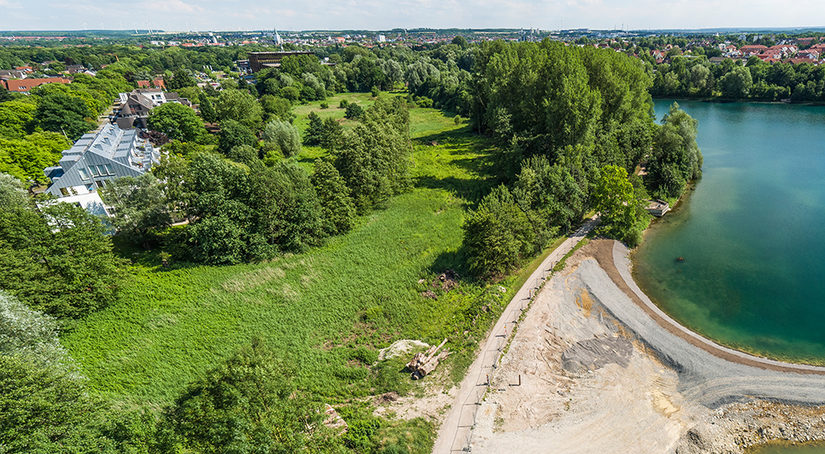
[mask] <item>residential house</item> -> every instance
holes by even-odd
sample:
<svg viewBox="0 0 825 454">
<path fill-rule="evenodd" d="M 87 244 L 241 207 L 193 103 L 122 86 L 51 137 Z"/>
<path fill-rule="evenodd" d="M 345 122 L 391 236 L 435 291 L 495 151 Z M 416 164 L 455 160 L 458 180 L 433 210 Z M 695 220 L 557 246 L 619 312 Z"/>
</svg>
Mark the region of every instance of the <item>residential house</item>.
<svg viewBox="0 0 825 454">
<path fill-rule="evenodd" d="M 50 78 L 37 78 L 15 79 L 3 79 L 2 82 L 4 84 L 8 91 L 12 91 L 16 92 L 25 93 L 38 86 L 45 84 L 54 83 L 67 84 L 71 83 L 71 80 L 58 77 L 52 77 Z"/>
<path fill-rule="evenodd" d="M 76 203 L 94 214 L 103 215 L 107 214 L 102 201 L 97 193 L 97 189 L 105 186 L 109 181 L 126 176 L 136 177 L 150 170 L 153 165 L 159 162 L 159 152 L 153 148 L 149 141 L 140 138 L 137 130 L 124 130 L 112 124 L 106 124 L 99 132 L 85 134 L 68 150 L 64 151 L 57 166 L 46 168 L 43 173 L 53 181 L 46 191 L 55 196 L 62 202 Z"/>
<path fill-rule="evenodd" d="M 77 64 L 73 64 L 71 65 L 67 65 L 66 68 L 66 72 L 70 74 L 84 73 L 87 69 L 82 65 Z"/>
<path fill-rule="evenodd" d="M 653 49 L 655 50 L 651 50 L 651 56 L 655 59 L 656 63 L 662 63 L 664 60 L 666 56 L 666 52 L 665 52 L 661 50 Z"/>
<path fill-rule="evenodd" d="M 177 93 L 171 92 L 165 92 L 161 89 L 138 89 L 128 93 L 119 93 L 121 106 L 116 116 L 116 123 L 121 129 L 142 128 L 146 128 L 146 121 L 151 110 L 155 107 L 170 102 L 176 102 L 191 107 L 192 105 L 188 99 L 180 97 Z"/>
<path fill-rule="evenodd" d="M 0 78 L 5 80 L 10 79 L 22 79 L 26 78 L 28 73 L 26 71 L 18 70 L 0 70 Z"/>
<path fill-rule="evenodd" d="M 138 88 L 157 88 L 164 89 L 166 88 L 164 80 L 162 77 L 157 77 L 152 80 L 138 80 L 136 81 Z"/>
<path fill-rule="evenodd" d="M 747 57 L 760 54 L 768 49 L 767 46 L 761 45 L 744 45 L 739 49 L 743 56 Z"/>
<path fill-rule="evenodd" d="M 797 58 L 801 58 L 813 60 L 818 60 L 820 57 L 820 51 L 815 49 L 809 49 L 805 50 L 800 50 L 797 54 Z"/>
</svg>

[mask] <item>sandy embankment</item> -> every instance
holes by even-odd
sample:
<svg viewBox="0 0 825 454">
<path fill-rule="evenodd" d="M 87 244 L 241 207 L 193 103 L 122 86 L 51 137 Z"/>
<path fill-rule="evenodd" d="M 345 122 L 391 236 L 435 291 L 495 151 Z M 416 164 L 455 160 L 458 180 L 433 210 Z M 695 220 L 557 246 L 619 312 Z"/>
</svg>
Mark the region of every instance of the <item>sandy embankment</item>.
<svg viewBox="0 0 825 454">
<path fill-rule="evenodd" d="M 825 438 L 825 410 L 812 406 L 795 406 L 790 403 L 814 405 L 825 403 L 825 377 L 819 368 L 799 368 L 754 358 L 707 343 L 673 326 L 644 303 L 644 294 L 634 292 L 626 249 L 612 241 L 600 240 L 593 242 L 573 257 L 566 271 L 554 277 L 544 289 L 518 331 L 494 378 L 493 391 L 480 409 L 473 436 L 472 452 L 569 453 L 646 453 L 741 452 L 745 446 L 771 439 L 807 440 Z"/>
</svg>

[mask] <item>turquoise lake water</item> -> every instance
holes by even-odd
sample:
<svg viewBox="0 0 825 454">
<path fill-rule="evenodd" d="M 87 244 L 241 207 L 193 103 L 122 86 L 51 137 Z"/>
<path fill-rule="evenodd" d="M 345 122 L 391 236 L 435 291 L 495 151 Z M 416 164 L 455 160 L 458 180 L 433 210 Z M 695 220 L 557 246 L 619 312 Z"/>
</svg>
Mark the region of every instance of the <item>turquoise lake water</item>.
<svg viewBox="0 0 825 454">
<path fill-rule="evenodd" d="M 769 104 L 681 102 L 682 108 L 699 121 L 698 141 L 704 156 L 703 176 L 693 193 L 675 210 L 653 226 L 634 258 L 634 274 L 639 284 L 662 309 L 686 326 L 721 343 L 768 356 L 801 361 L 825 362 L 825 107 Z M 656 101 L 655 108 L 659 119 L 667 111 L 670 101 Z M 676 257 L 684 257 L 684 262 L 677 262 Z"/>
</svg>

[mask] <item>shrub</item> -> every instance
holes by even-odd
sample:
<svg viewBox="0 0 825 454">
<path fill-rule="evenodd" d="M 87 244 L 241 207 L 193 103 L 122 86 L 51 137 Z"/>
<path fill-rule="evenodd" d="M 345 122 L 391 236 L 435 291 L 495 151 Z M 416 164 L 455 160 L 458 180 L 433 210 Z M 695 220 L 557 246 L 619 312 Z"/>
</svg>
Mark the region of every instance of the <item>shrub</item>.
<svg viewBox="0 0 825 454">
<path fill-rule="evenodd" d="M 323 109 L 327 109 L 329 108 L 329 104 L 325 102 L 321 102 L 323 103 L 320 103 L 320 108 Z"/>
<path fill-rule="evenodd" d="M 360 119 L 364 113 L 364 109 L 359 105 L 355 103 L 351 103 L 346 106 L 345 118 L 355 120 Z"/>
<path fill-rule="evenodd" d="M 372 97 L 378 97 L 380 94 L 380 90 L 377 86 L 373 86 L 371 89 L 371 93 Z"/>
<path fill-rule="evenodd" d="M 348 100 L 344 99 L 342 99 L 339 103 L 339 108 L 346 109 L 349 103 Z"/>
<path fill-rule="evenodd" d="M 461 123 L 462 119 L 460 115 L 455 115 L 453 119 L 454 123 L 457 125 Z"/>
</svg>

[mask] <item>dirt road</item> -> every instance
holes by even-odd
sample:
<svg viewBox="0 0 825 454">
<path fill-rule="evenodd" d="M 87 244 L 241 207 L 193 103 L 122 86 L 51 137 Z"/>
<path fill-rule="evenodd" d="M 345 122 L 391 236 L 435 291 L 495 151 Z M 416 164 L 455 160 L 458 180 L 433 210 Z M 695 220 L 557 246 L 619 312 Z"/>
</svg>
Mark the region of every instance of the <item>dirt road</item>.
<svg viewBox="0 0 825 454">
<path fill-rule="evenodd" d="M 548 256 L 522 286 L 505 309 L 484 342 L 476 359 L 472 364 L 460 386 L 453 402 L 440 429 L 432 453 L 443 454 L 462 451 L 467 446 L 478 405 L 487 388 L 490 375 L 494 373 L 494 367 L 498 360 L 500 352 L 512 333 L 513 322 L 517 320 L 543 281 L 548 277 L 556 263 L 575 247 L 597 225 L 598 221 L 595 217 L 588 221 Z"/>
</svg>

